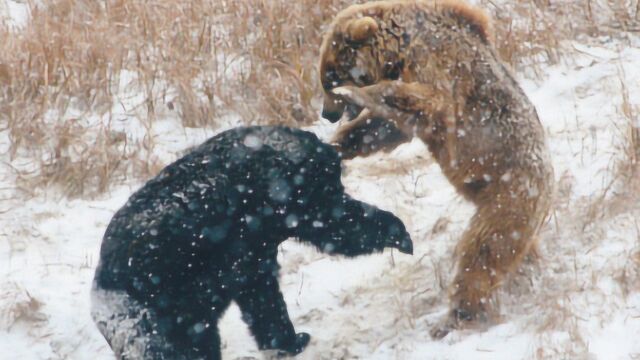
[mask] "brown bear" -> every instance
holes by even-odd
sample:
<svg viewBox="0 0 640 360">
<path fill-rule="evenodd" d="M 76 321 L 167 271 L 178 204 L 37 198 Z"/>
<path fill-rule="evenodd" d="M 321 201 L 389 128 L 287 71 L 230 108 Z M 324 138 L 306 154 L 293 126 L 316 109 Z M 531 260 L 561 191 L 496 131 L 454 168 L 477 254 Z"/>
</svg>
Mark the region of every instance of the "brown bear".
<svg viewBox="0 0 640 360">
<path fill-rule="evenodd" d="M 518 267 L 525 255 L 535 251 L 535 237 L 549 210 L 554 178 L 543 129 L 535 109 L 493 47 L 488 17 L 481 10 L 459 1 L 382 1 L 350 6 L 338 14 L 326 32 L 321 49 L 320 76 L 325 94 L 322 116 L 333 122 L 339 120 L 345 111 L 352 117 L 358 116 L 338 129 L 333 141 L 345 159 L 367 155 L 380 150 L 388 151 L 416 136 L 424 142 L 450 182 L 463 197 L 476 205 L 477 209 L 456 249 L 457 273 L 450 290 L 450 311 L 443 323 L 434 327 L 430 335 L 439 339 L 453 329 L 484 323 L 497 315 L 494 292 L 504 279 Z"/>
</svg>

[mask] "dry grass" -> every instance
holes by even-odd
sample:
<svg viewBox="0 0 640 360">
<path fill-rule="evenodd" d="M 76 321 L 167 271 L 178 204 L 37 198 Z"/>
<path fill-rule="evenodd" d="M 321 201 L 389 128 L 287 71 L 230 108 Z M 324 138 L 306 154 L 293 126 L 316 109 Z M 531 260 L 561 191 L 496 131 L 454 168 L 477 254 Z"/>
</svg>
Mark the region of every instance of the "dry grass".
<svg viewBox="0 0 640 360">
<path fill-rule="evenodd" d="M 31 18 L 23 29 L 10 29 L 6 24 L 0 27 L 0 129 L 9 132 L 10 162 L 19 157 L 34 159 L 29 172 L 18 172 L 24 188 L 32 189 L 57 183 L 69 196 L 84 196 L 102 192 L 114 181 L 128 175 L 145 178 L 153 174 L 160 165 L 152 158 L 153 144 L 151 137 L 141 142 L 112 129 L 113 109 L 118 106 L 123 86 L 141 95 L 134 105 L 135 114 L 149 130 L 158 118 L 178 116 L 184 127 L 215 127 L 222 115 L 233 114 L 240 116 L 245 123 L 280 123 L 294 126 L 317 120 L 320 90 L 316 67 L 321 33 L 337 11 L 355 2 L 344 0 L 270 0 L 191 1 L 161 0 L 150 2 L 139 0 L 52 0 L 39 7 L 30 2 Z M 490 0 L 481 0 L 481 4 L 493 14 L 500 56 L 517 69 L 538 69 L 537 64 L 558 62 L 562 55 L 561 41 L 580 35 L 596 35 L 615 29 L 634 30 L 638 22 L 637 2 L 623 6 L 606 4 L 610 18 L 595 17 L 592 2 L 555 2 L 532 0 L 496 4 Z M 101 121 L 86 122 L 91 116 Z"/>
<path fill-rule="evenodd" d="M 619 166 L 618 170 L 624 178 L 626 186 L 633 187 L 637 190 L 640 189 L 640 185 L 637 180 L 640 176 L 640 105 L 633 103 L 627 86 L 624 80 L 625 76 L 623 72 L 619 75 L 620 81 L 621 95 L 622 99 L 620 108 L 620 112 L 625 120 L 626 127 L 623 131 L 623 137 L 626 141 L 623 145 L 623 152 L 624 156 Z"/>
<path fill-rule="evenodd" d="M 15 323 L 22 321 L 34 323 L 40 323 L 46 321 L 47 317 L 40 311 L 43 304 L 15 283 L 3 283 L 1 287 L 3 290 L 0 296 L 0 303 L 7 305 L 0 309 L 0 329 L 5 330 L 10 330 Z"/>
<path fill-rule="evenodd" d="M 532 72 L 535 76 L 539 75 L 540 65 L 554 64 L 568 57 L 572 50 L 563 43 L 568 40 L 595 38 L 603 36 L 619 36 L 629 31 L 640 31 L 640 2 L 636 0 L 610 1 L 588 0 L 569 0 L 565 1 L 533 0 L 509 1 L 479 0 L 480 4 L 492 14 L 496 46 L 501 57 L 519 72 Z"/>
<path fill-rule="evenodd" d="M 617 112 L 621 120 L 622 125 L 617 127 L 617 139 L 615 145 L 616 153 L 610 162 L 607 170 L 611 176 L 609 181 L 600 194 L 594 197 L 585 208 L 587 209 L 584 219 L 585 226 L 606 216 L 611 217 L 637 207 L 640 196 L 640 106 L 632 101 L 632 97 L 629 91 L 629 87 L 625 79 L 624 69 L 620 68 L 618 75 L 620 100 Z"/>
<path fill-rule="evenodd" d="M 294 126 L 317 118 L 311 101 L 319 93 L 315 67 L 322 26 L 346 1 L 274 1 L 182 2 L 171 0 L 148 2 L 137 0 L 112 0 L 97 2 L 85 0 L 55 0 L 42 7 L 31 6 L 31 17 L 24 29 L 12 30 L 5 25 L 0 30 L 0 129 L 8 131 L 10 142 L 10 161 L 20 156 L 33 159 L 33 171 L 19 171 L 25 189 L 52 184 L 61 185 L 66 195 L 81 196 L 102 192 L 116 178 L 132 173 L 143 178 L 152 174 L 157 164 L 131 166 L 132 161 L 145 162 L 149 156 L 136 155 L 137 148 L 146 145 L 146 153 L 150 153 L 152 143 L 127 145 L 128 135 L 113 132 L 110 126 L 112 109 L 118 105 L 119 88 L 124 84 L 143 95 L 134 114 L 147 124 L 175 111 L 185 127 L 215 127 L 218 118 L 229 113 L 236 113 L 247 123 L 282 123 Z M 107 120 L 98 126 L 86 123 L 82 118 L 94 115 Z M 123 71 L 131 75 L 123 79 Z"/>
<path fill-rule="evenodd" d="M 577 50 L 572 46 L 571 41 L 591 43 L 606 43 L 613 37 L 622 43 L 628 38 L 628 34 L 640 31 L 640 0 L 606 1 L 594 0 L 580 1 L 572 0 L 559 2 L 546 0 L 518 1 L 512 2 L 488 0 L 480 0 L 480 3 L 492 13 L 496 47 L 501 57 L 522 75 L 536 78 L 543 74 L 540 70 L 549 65 L 564 61 L 571 61 L 571 57 Z M 637 201 L 640 190 L 640 138 L 640 109 L 630 96 L 623 71 L 619 75 L 621 104 L 618 112 L 626 125 L 620 130 L 621 136 L 620 152 L 623 156 L 612 159 L 610 166 L 611 180 L 600 194 L 595 194 L 591 202 L 585 206 L 584 227 L 603 217 L 617 213 L 616 208 L 628 208 L 630 200 Z"/>
</svg>

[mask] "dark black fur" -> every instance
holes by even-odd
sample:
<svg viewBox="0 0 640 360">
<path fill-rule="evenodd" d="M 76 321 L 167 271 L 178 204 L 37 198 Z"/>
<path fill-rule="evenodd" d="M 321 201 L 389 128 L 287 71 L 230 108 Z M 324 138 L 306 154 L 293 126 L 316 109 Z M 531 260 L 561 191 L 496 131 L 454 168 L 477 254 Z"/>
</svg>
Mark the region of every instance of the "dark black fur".
<svg viewBox="0 0 640 360">
<path fill-rule="evenodd" d="M 346 195 L 340 179 L 340 158 L 332 147 L 319 141 L 313 133 L 282 127 L 243 127 L 224 132 L 212 138 L 169 166 L 134 194 L 114 216 L 105 233 L 95 277 L 95 291 L 126 293 L 135 305 L 126 305 L 127 311 L 110 313 L 108 319 L 136 318 L 135 335 L 146 337 L 144 359 L 220 359 L 220 343 L 217 322 L 232 300 L 236 301 L 260 349 L 277 349 L 293 355 L 302 351 L 310 339 L 306 333 L 296 334 L 278 284 L 277 246 L 291 236 L 311 244 L 324 252 L 352 257 L 394 247 L 406 253 L 412 253 L 411 241 L 401 221 L 390 213 L 355 200 Z M 98 323 L 110 344 L 113 335 Z M 122 358 L 128 358 L 125 349 L 114 349 Z"/>
</svg>

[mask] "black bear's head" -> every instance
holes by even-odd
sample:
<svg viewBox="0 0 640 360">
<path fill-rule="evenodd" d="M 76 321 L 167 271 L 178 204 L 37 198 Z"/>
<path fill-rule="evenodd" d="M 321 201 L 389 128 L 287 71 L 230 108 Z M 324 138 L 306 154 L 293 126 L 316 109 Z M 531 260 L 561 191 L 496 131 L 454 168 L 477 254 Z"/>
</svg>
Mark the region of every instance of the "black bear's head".
<svg viewBox="0 0 640 360">
<path fill-rule="evenodd" d="M 401 220 L 390 213 L 353 199 L 346 194 L 341 179 L 341 158 L 333 147 L 320 141 L 314 134 L 300 130 L 281 127 L 252 127 L 239 131 L 233 136 L 234 144 L 229 161 L 234 165 L 226 172 L 246 184 L 245 196 L 251 192 L 253 200 L 243 205 L 245 211 L 261 215 L 259 232 L 264 236 L 265 232 L 283 240 L 289 237 L 295 237 L 313 244 L 323 251 L 351 256 L 382 250 L 386 247 L 394 247 L 405 253 L 412 253 L 412 243 Z M 266 216 L 265 209 L 269 210 Z"/>
</svg>

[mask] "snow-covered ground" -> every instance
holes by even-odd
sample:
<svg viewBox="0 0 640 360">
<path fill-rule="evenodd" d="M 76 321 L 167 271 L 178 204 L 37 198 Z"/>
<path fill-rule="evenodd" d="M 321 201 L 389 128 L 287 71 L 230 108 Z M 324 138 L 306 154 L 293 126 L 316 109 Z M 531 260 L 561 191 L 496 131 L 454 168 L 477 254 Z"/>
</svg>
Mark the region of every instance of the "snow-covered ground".
<svg viewBox="0 0 640 360">
<path fill-rule="evenodd" d="M 354 259 L 330 257 L 293 241 L 283 243 L 279 257 L 282 267 L 281 283 L 296 330 L 310 332 L 313 341 L 298 358 L 302 359 L 640 359 L 640 204 L 616 196 L 619 189 L 606 190 L 614 179 L 614 162 L 621 158 L 627 119 L 621 114 L 621 79 L 627 87 L 631 103 L 640 109 L 640 40 L 606 40 L 597 45 L 573 43 L 576 53 L 571 62 L 547 67 L 541 80 L 520 79 L 523 86 L 535 104 L 546 129 L 554 163 L 558 189 L 553 216 L 540 235 L 541 260 L 527 264 L 500 292 L 502 322 L 484 331 L 455 331 L 440 341 L 429 338 L 429 330 L 447 311 L 446 287 L 454 273 L 451 252 L 474 210 L 449 185 L 421 142 L 414 141 L 386 154 L 345 162 L 344 182 L 352 196 L 396 213 L 405 222 L 414 240 L 414 257 L 392 252 Z M 111 352 L 89 317 L 89 292 L 102 234 L 114 212 L 142 182 L 130 181 L 93 200 L 66 200 L 53 191 L 26 199 L 16 192 L 7 157 L 8 133 L 0 132 L 0 328 L 0 359 L 113 359 Z M 189 147 L 214 134 L 211 130 L 184 130 L 170 117 L 153 125 L 157 155 L 167 163 Z M 220 322 L 224 359 L 263 359 L 234 305 Z M 327 140 L 335 126 L 320 120 L 309 128 Z"/>
</svg>

